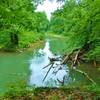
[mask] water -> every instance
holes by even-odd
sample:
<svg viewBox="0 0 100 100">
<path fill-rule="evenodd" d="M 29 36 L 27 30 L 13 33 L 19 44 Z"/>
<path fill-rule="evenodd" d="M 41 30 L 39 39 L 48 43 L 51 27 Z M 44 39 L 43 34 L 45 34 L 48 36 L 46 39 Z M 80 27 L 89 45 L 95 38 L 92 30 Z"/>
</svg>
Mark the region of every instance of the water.
<svg viewBox="0 0 100 100">
<path fill-rule="evenodd" d="M 31 53 L 27 52 L 28 53 L 0 53 L 0 93 L 7 91 L 7 89 L 11 88 L 9 87 L 16 85 L 14 86 L 19 86 L 25 83 L 27 83 L 27 81 L 29 77 L 29 63 L 28 59 L 30 59 Z"/>
<path fill-rule="evenodd" d="M 17 86 L 18 87 L 23 86 L 23 84 L 31 85 L 31 86 L 35 85 L 40 87 L 41 86 L 45 86 L 60 87 L 58 86 L 62 84 L 57 81 L 58 78 L 61 81 L 63 81 L 63 77 L 66 76 L 65 79 L 64 84 L 68 85 L 70 84 L 78 86 L 83 86 L 87 84 L 91 84 L 86 77 L 81 74 L 76 72 L 72 72 L 70 71 L 68 66 L 66 65 L 62 66 L 62 69 L 58 71 L 57 75 L 53 74 L 53 71 L 57 71 L 59 67 L 59 66 L 54 65 L 55 67 L 56 68 L 52 68 L 48 74 L 45 80 L 43 82 L 43 79 L 45 76 L 49 68 L 50 67 L 48 67 L 44 69 L 42 68 L 49 64 L 49 60 L 48 57 L 56 57 L 60 56 L 66 52 L 66 48 L 67 42 L 66 44 L 66 39 L 52 38 L 51 39 L 46 41 L 45 44 L 46 45 L 42 44 L 42 46 L 38 46 L 38 48 L 33 49 L 20 53 L 6 53 L 1 52 L 0 55 L 0 94 L 1 94 L 7 91 L 11 87 Z M 100 76 L 100 71 L 91 64 L 81 64 L 79 68 L 85 72 L 98 84 L 100 84 L 100 77 L 96 77 L 99 76 Z M 55 62 L 58 64 L 61 62 Z"/>
<path fill-rule="evenodd" d="M 44 49 L 39 49 L 36 55 L 32 57 L 34 58 L 31 60 L 30 71 L 31 69 L 30 83 L 29 81 L 30 85 L 41 86 L 39 87 L 44 86 L 59 87 L 60 85 L 59 81 L 62 81 L 60 82 L 64 81 L 63 78 L 66 77 L 68 82 L 66 82 L 66 84 L 68 83 L 70 78 L 69 75 L 69 71 L 68 66 L 64 65 L 61 66 L 60 63 L 60 61 L 56 61 L 54 65 L 52 67 L 44 81 L 43 80 L 45 76 L 46 75 L 48 70 L 49 70 L 50 66 L 49 66 L 44 69 L 43 68 L 49 64 L 50 64 L 49 56 L 51 58 L 57 57 L 57 58 L 61 56 L 62 55 L 54 55 L 50 50 L 50 48 L 49 41 L 46 41 Z"/>
</svg>

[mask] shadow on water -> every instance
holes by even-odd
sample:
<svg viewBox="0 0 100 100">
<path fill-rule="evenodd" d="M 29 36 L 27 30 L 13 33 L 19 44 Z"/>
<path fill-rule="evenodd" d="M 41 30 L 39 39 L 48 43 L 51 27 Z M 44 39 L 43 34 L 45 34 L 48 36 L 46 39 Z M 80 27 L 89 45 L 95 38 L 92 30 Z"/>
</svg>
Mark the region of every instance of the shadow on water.
<svg viewBox="0 0 100 100">
<path fill-rule="evenodd" d="M 56 61 L 54 65 L 52 67 L 47 76 L 45 80 L 43 81 L 44 78 L 47 73 L 48 69 L 49 71 L 50 66 L 49 66 L 44 69 L 43 68 L 50 63 L 49 58 L 50 56 L 50 58 L 55 57 L 59 57 L 62 55 L 57 55 L 53 54 L 50 50 L 49 40 L 47 40 L 45 44 L 45 47 L 43 49 L 39 49 L 32 59 L 31 61 L 30 68 L 31 72 L 30 81 L 30 85 L 34 85 L 39 87 L 43 86 L 46 87 L 50 86 L 51 87 L 58 87 L 62 84 L 59 83 L 64 81 L 64 76 L 66 79 L 66 83 L 67 85 L 70 81 L 71 77 L 69 75 L 69 70 L 67 65 L 59 65 L 60 63 L 60 61 Z M 59 69 L 60 67 L 60 71 Z"/>
</svg>

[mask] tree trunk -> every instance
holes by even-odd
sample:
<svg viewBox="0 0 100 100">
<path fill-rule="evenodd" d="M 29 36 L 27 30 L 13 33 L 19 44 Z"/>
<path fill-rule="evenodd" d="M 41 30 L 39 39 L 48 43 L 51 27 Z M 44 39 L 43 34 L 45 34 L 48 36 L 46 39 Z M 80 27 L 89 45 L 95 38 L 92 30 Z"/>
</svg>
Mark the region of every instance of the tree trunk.
<svg viewBox="0 0 100 100">
<path fill-rule="evenodd" d="M 11 40 L 11 44 L 16 45 L 18 45 L 18 35 L 15 33 L 11 33 L 10 36 Z"/>
</svg>

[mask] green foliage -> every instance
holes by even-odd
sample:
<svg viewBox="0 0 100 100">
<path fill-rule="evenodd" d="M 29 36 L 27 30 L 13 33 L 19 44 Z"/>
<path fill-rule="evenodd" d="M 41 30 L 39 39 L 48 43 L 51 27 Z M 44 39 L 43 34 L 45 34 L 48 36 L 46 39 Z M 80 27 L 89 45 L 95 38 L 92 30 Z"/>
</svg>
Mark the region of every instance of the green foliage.
<svg viewBox="0 0 100 100">
<path fill-rule="evenodd" d="M 24 87 L 12 87 L 9 91 L 5 93 L 5 94 L 2 98 L 6 100 L 14 100 L 12 99 L 17 100 L 26 100 L 24 99 L 29 100 L 34 100 L 34 93 L 35 91 L 34 90 L 36 89 L 32 88 L 28 88 L 28 91 L 26 87 L 22 88 Z"/>
<path fill-rule="evenodd" d="M 62 8 L 55 11 L 52 15 L 50 26 L 50 31 L 53 33 L 58 34 L 62 34 L 66 36 L 67 38 L 67 48 L 71 51 L 77 48 L 81 48 L 84 47 L 88 49 L 85 55 L 85 57 L 89 60 L 94 60 L 94 59 L 98 61 L 100 60 L 99 57 L 100 59 L 100 11 L 99 7 L 100 3 L 99 0 L 81 0 L 77 2 L 75 1 L 77 0 L 67 0 Z M 88 45 L 88 47 L 87 47 L 84 45 Z"/>
<path fill-rule="evenodd" d="M 40 37 L 40 33 L 41 34 L 45 34 L 44 33 L 47 29 L 47 25 L 48 21 L 46 16 L 44 12 L 39 12 L 41 13 L 35 12 L 35 7 L 33 3 L 35 2 L 32 3 L 32 0 L 5 0 L 7 1 L 1 0 L 0 3 L 0 47 L 3 48 L 7 47 L 11 48 L 16 46 L 14 45 L 21 47 L 25 47 L 31 43 L 36 41 L 38 39 L 36 38 L 44 39 Z M 37 35 L 38 33 L 39 35 Z M 36 37 L 37 36 L 39 37 Z"/>
<path fill-rule="evenodd" d="M 88 86 L 83 88 L 82 86 L 81 88 L 77 87 L 71 88 L 73 87 L 65 88 L 58 88 L 60 89 L 56 88 L 37 88 L 27 87 L 27 89 L 25 88 L 18 89 L 16 90 L 17 89 L 13 87 L 13 89 L 8 91 L 2 98 L 2 100 L 82 100 L 80 99 L 86 100 L 90 100 L 88 99 L 95 100 L 99 100 L 100 98 L 100 86 Z"/>
<path fill-rule="evenodd" d="M 59 96 L 56 95 L 58 94 L 54 94 L 54 95 L 48 97 L 49 99 L 50 100 L 60 100 Z"/>
</svg>

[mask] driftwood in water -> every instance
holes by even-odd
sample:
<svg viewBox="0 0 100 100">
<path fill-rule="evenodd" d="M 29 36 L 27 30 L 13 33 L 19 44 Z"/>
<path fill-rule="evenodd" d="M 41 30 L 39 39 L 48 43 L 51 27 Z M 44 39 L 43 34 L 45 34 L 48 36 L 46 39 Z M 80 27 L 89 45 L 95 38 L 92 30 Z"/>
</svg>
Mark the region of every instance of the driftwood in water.
<svg viewBox="0 0 100 100">
<path fill-rule="evenodd" d="M 51 65 L 44 78 L 43 81 L 45 80 L 48 74 L 53 66 L 53 62 L 52 64 L 49 64 Z M 50 65 L 48 65 L 48 66 L 49 66 Z"/>
<path fill-rule="evenodd" d="M 43 82 L 46 78 L 49 72 L 55 63 L 56 61 L 60 61 L 61 63 L 58 65 L 61 66 L 65 64 L 67 64 L 68 61 L 71 61 L 71 68 L 78 72 L 79 72 L 88 78 L 88 80 L 92 82 L 93 84 L 97 84 L 88 76 L 88 74 L 80 70 L 78 70 L 75 68 L 73 68 L 79 65 L 81 61 L 85 61 L 82 59 L 82 56 L 85 50 L 81 49 L 75 49 L 77 50 L 73 50 L 70 54 L 67 55 L 66 53 L 62 58 L 63 59 L 59 59 L 59 57 L 57 58 L 50 58 L 49 56 L 50 63 L 51 64 L 49 64 L 43 68 L 43 69 L 50 66 L 50 67 L 45 76 L 43 80 Z M 64 79 L 63 77 L 63 81 L 61 81 L 58 79 L 57 79 L 60 84 L 61 82 L 62 86 L 64 83 Z M 59 68 L 57 72 L 61 69 Z M 96 65 L 96 64 L 94 61 L 95 65 Z"/>
<path fill-rule="evenodd" d="M 51 63 L 55 61 L 60 61 L 59 57 L 55 58 L 54 57 L 52 58 L 48 57 Z"/>
<path fill-rule="evenodd" d="M 57 61 L 61 61 L 59 58 L 61 57 L 56 58 L 52 58 L 48 57 L 50 61 L 50 63 L 44 67 L 42 68 L 44 69 L 50 66 L 50 67 L 47 72 L 43 80 L 43 82 L 46 78 L 52 67 L 54 66 L 56 60 Z"/>
<path fill-rule="evenodd" d="M 81 50 L 80 49 L 77 51 L 74 50 L 73 52 L 69 54 L 64 56 L 62 59 L 61 64 L 65 64 L 69 61 L 71 61 L 71 65 L 72 69 L 73 67 L 78 65 L 80 62 L 80 60 L 79 55 Z M 74 52 L 75 51 L 75 54 Z"/>
<path fill-rule="evenodd" d="M 61 63 L 58 65 L 61 66 L 65 64 L 66 64 L 69 59 L 73 60 L 72 64 L 72 66 L 75 65 L 78 58 L 79 51 L 78 51 L 75 57 L 74 58 L 74 59 L 71 58 L 73 57 L 71 57 L 73 53 L 68 54 L 70 55 L 65 55 L 65 56 L 61 58 L 63 59 L 58 59 L 62 57 L 58 57 L 54 58 L 55 57 L 52 58 L 48 57 L 50 61 L 51 62 L 42 69 L 44 69 L 48 67 L 50 67 L 47 72 L 43 80 L 43 82 L 46 78 L 51 69 L 54 65 L 56 61 L 60 61 Z M 61 69 L 59 68 L 57 72 L 56 73 Z M 59 79 L 58 81 L 60 82 Z M 61 83 L 63 83 L 62 81 Z"/>
<path fill-rule="evenodd" d="M 62 81 L 58 79 L 57 80 L 60 84 L 61 82 L 61 86 L 63 86 L 64 85 L 65 77 L 66 76 L 64 76 Z"/>
</svg>

